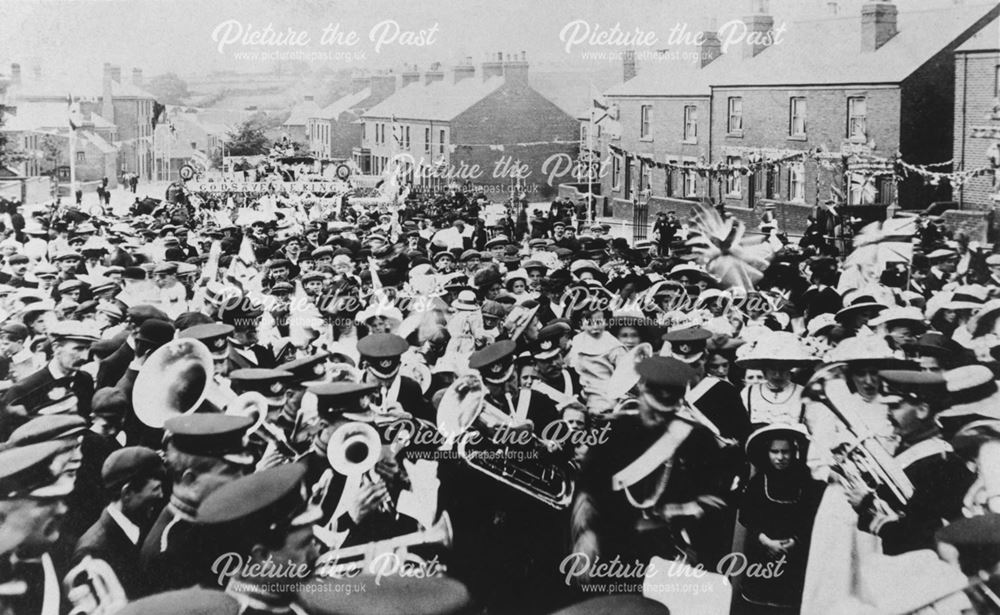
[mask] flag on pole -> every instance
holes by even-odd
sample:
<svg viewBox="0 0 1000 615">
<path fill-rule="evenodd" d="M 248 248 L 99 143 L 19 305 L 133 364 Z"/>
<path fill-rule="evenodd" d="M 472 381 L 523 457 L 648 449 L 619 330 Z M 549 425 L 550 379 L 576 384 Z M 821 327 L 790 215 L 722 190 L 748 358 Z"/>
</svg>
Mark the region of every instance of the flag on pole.
<svg viewBox="0 0 1000 615">
<path fill-rule="evenodd" d="M 71 130 L 75 131 L 82 125 L 83 120 L 79 101 L 74 102 L 72 95 L 71 94 L 67 96 L 68 108 L 68 123 Z"/>
<path fill-rule="evenodd" d="M 609 117 L 609 110 L 610 106 L 602 93 L 591 83 L 590 85 L 591 107 L 591 120 L 594 124 L 598 124 L 603 120 Z"/>
<path fill-rule="evenodd" d="M 154 100 L 151 121 L 152 128 L 155 132 L 156 127 L 160 121 L 161 116 L 165 113 L 166 109 L 165 105 L 161 104 Z"/>
<path fill-rule="evenodd" d="M 395 115 L 391 115 L 391 129 L 393 138 L 396 144 L 399 145 L 401 144 L 401 140 L 399 135 L 397 132 L 397 119 Z"/>
</svg>

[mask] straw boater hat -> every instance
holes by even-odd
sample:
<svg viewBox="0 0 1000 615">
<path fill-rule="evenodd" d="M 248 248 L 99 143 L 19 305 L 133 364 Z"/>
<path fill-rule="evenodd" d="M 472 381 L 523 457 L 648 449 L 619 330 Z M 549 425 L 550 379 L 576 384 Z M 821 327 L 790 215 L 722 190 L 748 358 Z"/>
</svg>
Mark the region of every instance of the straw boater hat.
<svg viewBox="0 0 1000 615">
<path fill-rule="evenodd" d="M 868 327 L 875 327 L 881 325 L 887 325 L 894 322 L 910 323 L 918 327 L 925 328 L 926 326 L 923 313 L 918 308 L 912 307 L 890 307 L 881 312 L 880 314 L 868 322 Z"/>
<path fill-rule="evenodd" d="M 805 462 L 810 440 L 808 432 L 802 424 L 785 424 L 775 423 L 756 430 L 749 436 L 746 445 L 746 451 L 748 460 L 759 468 L 766 463 L 770 443 L 779 438 L 793 440 L 798 450 L 798 460 Z"/>
<path fill-rule="evenodd" d="M 819 358 L 813 355 L 796 334 L 788 332 L 772 331 L 761 335 L 753 342 L 740 351 L 740 355 L 735 362 L 741 366 L 753 369 L 761 369 L 765 367 L 777 365 L 788 368 L 799 367 L 819 362 Z"/>
<path fill-rule="evenodd" d="M 849 317 L 860 311 L 867 310 L 880 312 L 886 310 L 887 306 L 878 302 L 871 294 L 859 294 L 851 299 L 850 303 L 837 312 L 835 317 L 838 322 L 843 322 Z"/>
<path fill-rule="evenodd" d="M 967 324 L 968 330 L 974 333 L 978 327 L 980 323 L 991 319 L 995 320 L 1000 314 L 1000 299 L 994 299 L 984 303 L 970 319 Z"/>
<path fill-rule="evenodd" d="M 968 285 L 957 288 L 944 307 L 950 310 L 961 310 L 965 309 L 976 310 L 981 308 L 985 302 L 988 295 L 988 289 L 980 285 Z"/>
<path fill-rule="evenodd" d="M 973 421 L 985 419 L 1000 420 L 1000 390 L 989 367 L 977 364 L 960 367 L 945 372 L 944 376 L 952 407 L 937 414 L 937 420 L 946 432 L 957 429 Z"/>
</svg>

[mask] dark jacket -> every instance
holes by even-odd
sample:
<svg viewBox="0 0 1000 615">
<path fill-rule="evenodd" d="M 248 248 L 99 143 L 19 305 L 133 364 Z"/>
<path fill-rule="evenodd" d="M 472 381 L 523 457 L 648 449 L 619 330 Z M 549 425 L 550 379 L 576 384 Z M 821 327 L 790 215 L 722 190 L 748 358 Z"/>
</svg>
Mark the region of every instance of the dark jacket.
<svg viewBox="0 0 1000 615">
<path fill-rule="evenodd" d="M 139 544 L 134 544 L 129 540 L 124 531 L 105 509 L 97 521 L 80 538 L 73 553 L 71 566 L 76 566 L 86 555 L 103 560 L 108 563 L 115 572 L 129 599 L 133 600 L 141 596 L 142 572 L 139 563 L 139 551 L 142 540 L 141 534 Z"/>
</svg>

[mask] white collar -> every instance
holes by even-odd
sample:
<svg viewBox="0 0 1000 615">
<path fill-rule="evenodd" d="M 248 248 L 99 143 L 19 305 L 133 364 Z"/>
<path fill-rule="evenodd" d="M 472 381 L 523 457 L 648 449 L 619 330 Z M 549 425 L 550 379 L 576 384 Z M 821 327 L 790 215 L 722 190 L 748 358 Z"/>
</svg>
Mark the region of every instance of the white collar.
<svg viewBox="0 0 1000 615">
<path fill-rule="evenodd" d="M 119 526 L 133 545 L 137 545 L 141 532 L 140 528 L 131 521 L 122 511 L 120 502 L 113 502 L 106 507 L 108 514 Z"/>
</svg>

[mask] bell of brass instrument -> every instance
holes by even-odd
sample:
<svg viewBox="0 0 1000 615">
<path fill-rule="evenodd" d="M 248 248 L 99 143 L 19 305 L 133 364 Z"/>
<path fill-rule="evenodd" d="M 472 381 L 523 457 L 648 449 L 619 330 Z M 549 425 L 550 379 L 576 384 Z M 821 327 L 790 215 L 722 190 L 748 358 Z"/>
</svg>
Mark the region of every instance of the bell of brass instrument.
<svg viewBox="0 0 1000 615">
<path fill-rule="evenodd" d="M 359 476 L 363 481 L 380 482 L 381 478 L 373 473 L 382 453 L 382 442 L 377 430 L 369 424 L 361 422 L 350 422 L 342 425 L 333 432 L 327 445 L 327 458 L 332 469 L 347 477 Z M 380 506 L 382 512 L 394 512 L 394 506 L 390 497 L 387 493 Z"/>
<path fill-rule="evenodd" d="M 833 469 L 847 484 L 850 489 L 862 489 L 872 492 L 876 509 L 883 514 L 899 513 L 913 495 L 914 487 L 897 461 L 864 423 L 861 413 L 865 409 L 858 407 L 865 403 L 849 390 L 841 364 L 832 364 L 819 369 L 807 385 L 805 393 L 806 397 L 825 406 L 841 423 L 853 439 L 844 447 Z"/>
<path fill-rule="evenodd" d="M 325 568 L 336 566 L 348 566 L 352 568 L 365 568 L 378 556 L 382 554 L 399 552 L 410 547 L 438 545 L 446 549 L 451 547 L 453 539 L 453 530 L 448 512 L 443 512 L 437 522 L 428 529 L 389 539 L 329 551 L 320 557 L 316 567 L 322 577 Z M 342 572 L 335 568 L 327 571 L 332 574 Z"/>
<path fill-rule="evenodd" d="M 89 556 L 85 556 L 82 561 L 65 576 L 64 581 L 68 598 L 73 605 L 69 615 L 112 615 L 122 609 L 128 601 L 126 593 L 113 569 L 106 561 Z"/>
<path fill-rule="evenodd" d="M 149 356 L 137 375 L 133 391 L 132 400 L 135 413 L 141 422 L 152 428 L 162 428 L 164 423 L 171 418 L 195 412 L 206 403 L 214 405 L 214 411 L 221 411 L 229 399 L 220 399 L 222 391 L 214 382 L 214 369 L 212 356 L 208 348 L 200 341 L 189 338 L 179 338 L 164 345 Z"/>
<path fill-rule="evenodd" d="M 227 415 L 251 418 L 254 422 L 253 426 L 247 431 L 247 435 L 255 435 L 272 444 L 284 455 L 294 459 L 298 457 L 299 453 L 290 443 L 284 431 L 267 421 L 269 409 L 268 399 L 258 392 L 246 392 L 238 396 L 227 405 L 225 411 Z"/>
<path fill-rule="evenodd" d="M 474 430 L 485 436 L 501 428 L 510 428 L 511 417 L 486 401 L 486 388 L 478 374 L 469 374 L 459 378 L 446 390 L 438 408 L 438 430 L 446 440 L 445 447 L 457 443 L 459 456 L 471 467 L 556 509 L 565 509 L 572 499 L 575 487 L 566 464 L 546 460 L 547 454 L 522 456 L 511 453 L 510 444 L 493 442 L 491 437 L 464 437 Z M 531 440 L 536 449 L 545 449 L 544 444 L 532 433 Z"/>
</svg>

